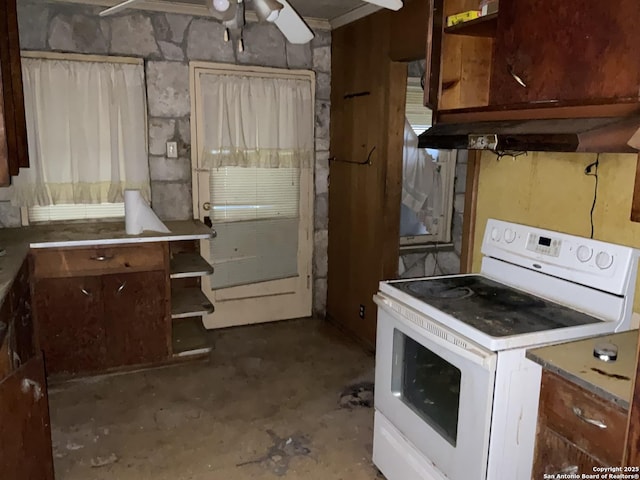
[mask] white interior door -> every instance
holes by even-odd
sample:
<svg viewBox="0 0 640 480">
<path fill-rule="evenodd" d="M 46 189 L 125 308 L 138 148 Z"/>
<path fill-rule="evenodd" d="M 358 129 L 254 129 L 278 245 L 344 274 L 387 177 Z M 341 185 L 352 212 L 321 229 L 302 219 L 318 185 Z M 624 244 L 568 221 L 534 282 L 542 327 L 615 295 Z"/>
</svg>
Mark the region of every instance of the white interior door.
<svg viewBox="0 0 640 480">
<path fill-rule="evenodd" d="M 313 225 L 313 171 L 311 166 L 270 168 L 231 166 L 212 168 L 204 160 L 206 136 L 211 134 L 206 123 L 217 121 L 206 109 L 207 86 L 215 75 L 230 75 L 302 79 L 307 82 L 313 99 L 313 72 L 209 64 L 194 62 L 191 66 L 191 85 L 192 111 L 191 115 L 194 217 L 211 224 L 217 233 L 216 239 L 201 241 L 201 255 L 215 267 L 214 275 L 203 278 L 202 289 L 215 306 L 215 312 L 202 320 L 207 328 L 219 328 L 309 316 L 311 312 Z"/>
</svg>

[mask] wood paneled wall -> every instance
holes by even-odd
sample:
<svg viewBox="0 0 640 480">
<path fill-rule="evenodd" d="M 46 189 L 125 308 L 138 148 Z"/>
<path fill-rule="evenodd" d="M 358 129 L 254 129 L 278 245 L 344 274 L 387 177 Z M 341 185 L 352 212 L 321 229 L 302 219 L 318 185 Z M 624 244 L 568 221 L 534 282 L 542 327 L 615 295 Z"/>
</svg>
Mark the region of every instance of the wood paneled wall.
<svg viewBox="0 0 640 480">
<path fill-rule="evenodd" d="M 402 176 L 402 154 L 407 62 L 425 57 L 430 0 L 406 0 L 404 8 L 397 12 L 384 10 L 333 31 L 332 41 L 331 153 L 329 199 L 329 221 L 328 318 L 346 329 L 371 346 L 375 345 L 376 307 L 372 299 L 378 288 L 378 281 L 396 277 L 399 251 L 400 200 Z M 370 164 L 359 165 L 351 162 L 364 162 L 373 149 Z M 364 319 L 359 316 L 361 304 L 365 309 Z"/>
</svg>

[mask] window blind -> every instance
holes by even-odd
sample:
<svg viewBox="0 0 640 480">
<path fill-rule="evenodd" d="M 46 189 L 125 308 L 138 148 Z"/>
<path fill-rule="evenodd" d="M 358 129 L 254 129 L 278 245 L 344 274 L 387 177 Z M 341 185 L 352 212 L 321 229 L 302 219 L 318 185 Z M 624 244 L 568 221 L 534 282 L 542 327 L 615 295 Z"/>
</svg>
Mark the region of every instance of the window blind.
<svg viewBox="0 0 640 480">
<path fill-rule="evenodd" d="M 95 219 L 124 217 L 124 203 L 104 203 L 100 204 L 63 204 L 47 206 L 34 206 L 28 208 L 28 216 L 30 222 L 43 222 L 54 221 Z"/>
<path fill-rule="evenodd" d="M 419 135 L 432 126 L 432 114 L 431 110 L 424 106 L 423 101 L 424 93 L 420 85 L 419 79 L 410 79 L 408 81 L 406 96 L 406 117 L 417 135 Z"/>
</svg>

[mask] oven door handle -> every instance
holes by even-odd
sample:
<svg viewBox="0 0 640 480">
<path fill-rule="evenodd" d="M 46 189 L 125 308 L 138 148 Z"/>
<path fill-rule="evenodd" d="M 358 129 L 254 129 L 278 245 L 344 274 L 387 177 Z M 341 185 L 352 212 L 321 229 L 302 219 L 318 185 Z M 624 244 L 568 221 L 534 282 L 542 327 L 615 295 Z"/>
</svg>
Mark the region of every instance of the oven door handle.
<svg viewBox="0 0 640 480">
<path fill-rule="evenodd" d="M 415 329 L 419 328 L 419 334 L 427 338 L 431 342 L 477 365 L 488 371 L 495 371 L 497 353 L 482 349 L 470 341 L 424 315 L 397 301 L 392 302 L 380 295 L 375 294 L 373 299 L 378 306 L 398 321 Z"/>
</svg>

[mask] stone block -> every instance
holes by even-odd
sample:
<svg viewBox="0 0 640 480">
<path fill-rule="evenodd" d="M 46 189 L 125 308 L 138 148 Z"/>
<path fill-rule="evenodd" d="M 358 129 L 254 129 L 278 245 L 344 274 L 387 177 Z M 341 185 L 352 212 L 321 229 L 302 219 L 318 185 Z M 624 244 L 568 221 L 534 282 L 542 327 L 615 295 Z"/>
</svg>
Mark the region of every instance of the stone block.
<svg viewBox="0 0 640 480">
<path fill-rule="evenodd" d="M 426 262 L 422 261 L 419 261 L 414 263 L 414 264 L 410 266 L 405 263 L 405 268 L 406 268 L 405 272 L 401 276 L 401 278 L 414 278 L 423 277 L 428 274 L 425 271 L 425 266 Z M 419 258 L 424 259 L 423 254 Z"/>
<path fill-rule="evenodd" d="M 20 48 L 27 50 L 45 50 L 47 47 L 48 22 L 50 13 L 50 8 L 46 5 L 31 4 L 29 3 L 18 1 L 17 6 L 19 28 Z"/>
<path fill-rule="evenodd" d="M 114 17 L 111 21 L 111 40 L 110 53 L 119 54 L 141 56 L 147 58 L 160 58 L 160 52 L 154 34 L 154 30 L 150 18 L 144 14 L 137 13 Z"/>
<path fill-rule="evenodd" d="M 186 145 L 191 145 L 191 134 L 190 117 L 186 117 L 178 120 L 178 130 L 179 136 L 182 142 Z"/>
<path fill-rule="evenodd" d="M 328 138 L 320 138 L 316 137 L 315 140 L 315 150 L 318 151 L 325 151 L 330 150 L 330 139 Z"/>
<path fill-rule="evenodd" d="M 417 78 L 421 78 L 425 71 L 425 60 L 416 60 L 408 63 L 408 77 Z"/>
<path fill-rule="evenodd" d="M 330 101 L 331 91 L 331 78 L 329 73 L 318 72 L 316 76 L 316 99 Z"/>
<path fill-rule="evenodd" d="M 457 213 L 463 213 L 464 211 L 465 198 L 465 194 L 463 193 L 456 193 L 454 197 L 454 212 Z"/>
<path fill-rule="evenodd" d="M 456 274 L 460 272 L 460 257 L 453 251 L 449 251 L 445 252 L 439 252 L 437 255 L 437 260 L 438 266 L 442 274 Z"/>
<path fill-rule="evenodd" d="M 424 276 L 428 277 L 440 275 L 442 273 L 438 267 L 434 254 L 431 253 L 426 256 L 424 264 Z"/>
<path fill-rule="evenodd" d="M 327 293 L 327 278 L 320 278 L 318 279 L 314 279 L 313 286 L 313 311 L 315 316 L 322 318 L 326 315 Z"/>
<path fill-rule="evenodd" d="M 176 131 L 176 122 L 174 119 L 156 118 L 151 118 L 149 121 L 149 153 L 152 155 L 166 155 L 166 142 L 175 139 Z"/>
<path fill-rule="evenodd" d="M 177 43 L 182 43 L 183 41 L 185 32 L 187 28 L 192 20 L 191 16 L 175 14 L 171 14 L 167 13 L 165 16 L 167 22 L 170 28 L 171 35 L 170 40 Z"/>
<path fill-rule="evenodd" d="M 300 45 L 298 44 L 291 44 L 287 42 L 285 44 L 286 48 L 287 64 L 288 68 L 295 69 L 308 69 L 312 68 L 313 61 L 312 60 L 311 48 L 309 43 Z"/>
<path fill-rule="evenodd" d="M 52 19 L 49 31 L 49 46 L 54 50 L 60 50 L 70 52 L 99 54 L 108 52 L 108 40 L 100 26 L 98 18 L 80 14 L 75 14 L 59 13 Z"/>
<path fill-rule="evenodd" d="M 187 58 L 190 60 L 200 60 L 231 63 L 235 63 L 235 57 L 232 42 L 224 42 L 224 34 L 225 28 L 218 22 L 211 20 L 198 18 L 193 20 L 189 26 L 187 37 Z"/>
<path fill-rule="evenodd" d="M 314 266 L 313 277 L 316 278 L 327 277 L 328 261 L 327 253 L 328 245 L 328 230 L 319 230 L 314 233 L 314 251 L 313 255 L 314 259 Z"/>
<path fill-rule="evenodd" d="M 167 158 L 163 156 L 152 156 L 149 158 L 150 174 L 151 181 L 182 181 L 186 182 L 191 180 L 191 163 L 189 159 L 182 158 L 174 159 Z"/>
<path fill-rule="evenodd" d="M 329 174 L 329 154 L 328 150 L 323 152 L 316 152 L 315 169 L 315 195 L 324 194 L 328 192 Z"/>
<path fill-rule="evenodd" d="M 331 72 L 331 46 L 325 46 L 313 49 L 313 69 L 317 72 Z"/>
<path fill-rule="evenodd" d="M 274 25 L 261 23 L 250 23 L 245 28 L 243 32 L 244 46 L 244 52 L 238 52 L 237 57 L 238 63 L 243 64 L 287 68 L 287 55 L 285 49 L 285 39 L 281 32 Z"/>
<path fill-rule="evenodd" d="M 147 86 L 147 91 L 150 117 L 183 117 L 189 115 L 190 111 L 189 80 L 189 71 L 187 65 L 179 62 L 153 61 L 149 61 L 146 66 Z"/>
<path fill-rule="evenodd" d="M 20 207 L 13 206 L 9 201 L 2 201 L 0 204 L 0 228 L 13 228 L 22 226 L 21 219 L 21 212 Z"/>
<path fill-rule="evenodd" d="M 455 193 L 464 193 L 466 189 L 467 164 L 456 164 L 455 175 Z"/>
<path fill-rule="evenodd" d="M 155 37 L 157 41 L 172 41 L 172 34 L 170 26 L 166 16 L 163 14 L 159 13 L 151 16 L 152 25 L 155 33 Z"/>
<path fill-rule="evenodd" d="M 315 108 L 315 139 L 330 139 L 330 103 L 326 101 L 316 101 Z M 328 151 L 328 147 L 324 149 Z"/>
<path fill-rule="evenodd" d="M 331 45 L 331 34 L 332 34 L 330 30 L 323 30 L 315 29 L 314 31 L 315 35 L 311 42 L 312 49 L 329 45 Z"/>
<path fill-rule="evenodd" d="M 314 218 L 314 230 L 324 230 L 328 229 L 328 194 L 324 194 L 316 195 L 315 199 Z"/>
<path fill-rule="evenodd" d="M 152 207 L 155 213 L 163 220 L 187 220 L 192 218 L 192 207 L 191 184 L 182 182 L 161 182 L 155 181 L 151 183 L 152 203 Z"/>
<path fill-rule="evenodd" d="M 162 55 L 165 60 L 180 61 L 184 60 L 185 56 L 181 46 L 175 44 L 170 42 L 162 41 L 157 41 L 160 48 Z"/>
</svg>

